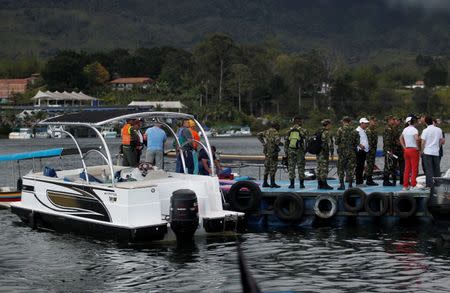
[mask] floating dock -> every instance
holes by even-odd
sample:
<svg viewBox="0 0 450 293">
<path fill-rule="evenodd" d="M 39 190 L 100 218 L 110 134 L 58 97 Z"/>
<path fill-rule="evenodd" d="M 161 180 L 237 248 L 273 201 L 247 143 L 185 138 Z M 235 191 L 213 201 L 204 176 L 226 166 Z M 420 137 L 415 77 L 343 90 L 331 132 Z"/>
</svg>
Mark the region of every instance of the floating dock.
<svg viewBox="0 0 450 293">
<path fill-rule="evenodd" d="M 317 189 L 317 180 L 305 180 L 305 188 L 300 190 L 298 179 L 294 189 L 288 189 L 289 181 L 278 181 L 279 188 L 262 188 L 262 181 L 237 181 L 233 183 L 224 181 L 222 185 L 226 200 L 230 205 L 230 209 L 245 212 L 247 225 L 251 227 L 259 227 L 263 228 L 298 225 L 312 225 L 316 223 L 339 223 L 350 220 L 359 222 L 372 221 L 422 220 L 429 221 L 433 218 L 428 210 L 429 190 L 414 190 L 402 191 L 402 186 L 384 187 L 381 181 L 376 181 L 380 186 L 370 186 L 359 188 L 353 188 L 342 191 L 337 189 L 339 181 L 334 179 L 327 182 L 335 189 L 331 190 Z"/>
</svg>

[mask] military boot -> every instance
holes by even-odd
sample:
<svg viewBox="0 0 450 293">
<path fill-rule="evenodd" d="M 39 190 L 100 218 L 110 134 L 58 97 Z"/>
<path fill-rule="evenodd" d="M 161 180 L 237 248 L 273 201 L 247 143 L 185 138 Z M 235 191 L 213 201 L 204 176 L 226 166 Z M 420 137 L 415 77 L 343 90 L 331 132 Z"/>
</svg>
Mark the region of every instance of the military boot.
<svg viewBox="0 0 450 293">
<path fill-rule="evenodd" d="M 295 179 L 290 179 L 290 184 L 288 188 L 292 188 L 291 189 L 295 188 Z"/>
<path fill-rule="evenodd" d="M 301 189 L 305 188 L 304 181 L 304 179 L 300 179 L 300 187 Z"/>
<path fill-rule="evenodd" d="M 262 186 L 263 187 L 270 187 L 270 185 L 268 183 L 268 175 L 264 175 L 264 180 Z"/>
<path fill-rule="evenodd" d="M 394 186 L 394 184 L 393 183 L 389 181 L 389 175 L 384 175 L 383 180 L 383 186 Z"/>
<path fill-rule="evenodd" d="M 372 176 L 368 176 L 367 180 L 366 181 L 366 185 L 371 186 L 377 186 L 379 185 L 375 182 L 373 180 Z"/>
<path fill-rule="evenodd" d="M 348 181 L 349 183 L 348 188 L 353 188 L 353 179 L 349 179 Z"/>
<path fill-rule="evenodd" d="M 326 179 L 324 180 L 323 181 L 323 185 L 322 189 L 332 190 L 334 188 L 329 185 L 328 184 Z"/>
<path fill-rule="evenodd" d="M 278 185 L 275 183 L 275 175 L 274 175 L 270 177 L 271 181 L 270 187 L 273 188 L 278 188 L 282 187 Z"/>
<path fill-rule="evenodd" d="M 340 187 L 339 185 L 338 190 L 345 190 L 345 184 L 343 179 L 340 179 Z"/>
</svg>

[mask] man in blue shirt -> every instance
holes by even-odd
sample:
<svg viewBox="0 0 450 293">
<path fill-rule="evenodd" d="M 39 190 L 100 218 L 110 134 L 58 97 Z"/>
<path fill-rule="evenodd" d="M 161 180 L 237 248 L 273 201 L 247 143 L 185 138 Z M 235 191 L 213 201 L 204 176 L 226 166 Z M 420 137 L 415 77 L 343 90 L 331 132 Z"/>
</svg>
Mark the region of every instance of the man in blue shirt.
<svg viewBox="0 0 450 293">
<path fill-rule="evenodd" d="M 161 124 L 156 124 L 152 127 L 147 129 L 144 137 L 147 141 L 146 161 L 151 163 L 160 169 L 163 169 L 164 165 L 163 162 L 164 148 L 164 144 L 167 139 L 167 135 L 161 128 Z"/>
</svg>

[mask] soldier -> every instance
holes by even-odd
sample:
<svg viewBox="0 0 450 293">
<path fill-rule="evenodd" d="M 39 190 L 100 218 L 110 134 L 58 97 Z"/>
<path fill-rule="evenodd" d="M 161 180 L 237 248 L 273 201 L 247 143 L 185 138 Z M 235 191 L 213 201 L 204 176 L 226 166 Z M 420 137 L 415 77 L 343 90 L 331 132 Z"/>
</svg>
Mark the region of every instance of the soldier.
<svg viewBox="0 0 450 293">
<path fill-rule="evenodd" d="M 396 125 L 396 119 L 391 115 L 386 118 L 387 125 L 383 133 L 383 149 L 385 157 L 384 168 L 383 186 L 396 186 L 396 175 L 397 157 L 394 153 L 397 141 L 398 140 L 396 130 L 395 123 Z M 389 181 L 392 176 L 393 182 Z"/>
<path fill-rule="evenodd" d="M 367 161 L 366 178 L 366 184 L 369 186 L 378 186 L 378 184 L 377 183 L 373 181 L 373 172 L 375 164 L 376 153 L 378 140 L 378 133 L 376 129 L 378 121 L 377 121 L 376 117 L 372 116 L 369 120 L 369 126 L 366 132 L 367 134 L 369 145 L 369 151 L 367 154 L 366 163 Z"/>
<path fill-rule="evenodd" d="M 326 119 L 322 121 L 322 127 L 319 131 L 321 134 L 321 149 L 317 156 L 317 163 L 318 185 L 318 189 L 327 189 L 329 190 L 334 188 L 329 186 L 327 182 L 328 170 L 329 160 L 329 156 L 334 154 L 334 150 L 333 139 L 330 130 L 332 125 L 330 119 Z"/>
<path fill-rule="evenodd" d="M 262 187 L 280 188 L 280 186 L 275 183 L 275 175 L 277 170 L 278 160 L 278 154 L 282 145 L 280 136 L 278 130 L 279 132 L 280 127 L 278 123 L 274 122 L 269 129 L 263 132 L 258 133 L 257 136 L 258 140 L 263 144 L 263 150 L 265 157 L 264 165 L 265 169 L 264 174 L 264 181 Z M 269 185 L 267 181 L 270 174 L 271 185 Z"/>
<path fill-rule="evenodd" d="M 307 130 L 301 127 L 302 123 L 302 119 L 296 115 L 293 120 L 294 124 L 289 131 L 287 136 L 285 139 L 285 152 L 288 159 L 288 168 L 290 183 L 289 188 L 294 188 L 295 176 L 295 171 L 297 165 L 300 183 L 300 188 L 305 188 L 304 184 L 305 174 L 305 163 L 306 143 L 305 141 L 308 134 Z"/>
<path fill-rule="evenodd" d="M 400 143 L 400 137 L 402 133 L 404 128 L 404 124 L 401 118 L 396 117 L 395 122 L 395 138 L 394 153 L 397 157 L 397 161 L 396 170 L 399 170 L 399 181 L 400 185 L 403 185 L 403 175 L 405 167 L 405 162 L 404 158 L 403 149 Z"/>
<path fill-rule="evenodd" d="M 338 147 L 338 164 L 337 166 L 340 183 L 338 190 L 345 190 L 344 178 L 346 174 L 349 184 L 349 188 L 353 187 L 352 185 L 354 173 L 356 165 L 356 148 L 359 142 L 359 137 L 358 133 L 351 125 L 351 118 L 346 116 L 342 120 L 342 126 L 337 131 L 335 142 Z"/>
</svg>

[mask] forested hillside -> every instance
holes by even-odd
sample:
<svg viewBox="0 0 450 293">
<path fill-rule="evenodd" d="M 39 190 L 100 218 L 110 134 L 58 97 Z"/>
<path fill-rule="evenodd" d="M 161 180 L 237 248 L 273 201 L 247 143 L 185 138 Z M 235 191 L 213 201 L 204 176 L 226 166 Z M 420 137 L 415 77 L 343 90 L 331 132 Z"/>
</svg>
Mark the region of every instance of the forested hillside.
<svg viewBox="0 0 450 293">
<path fill-rule="evenodd" d="M 322 0 L 311 1 L 289 0 L 207 0 L 76 0 L 0 0 L 0 58 L 20 58 L 27 55 L 46 57 L 54 55 L 57 50 L 67 49 L 92 51 L 119 48 L 135 49 L 140 47 L 169 46 L 189 49 L 210 34 L 216 32 L 224 32 L 240 43 L 252 43 L 275 42 L 285 51 L 303 51 L 315 48 L 330 48 L 345 56 L 352 62 L 366 60 L 376 52 L 404 53 L 408 52 L 437 55 L 448 55 L 450 40 L 450 10 L 443 7 L 432 9 L 414 5 L 405 5 L 407 0 Z"/>
</svg>

